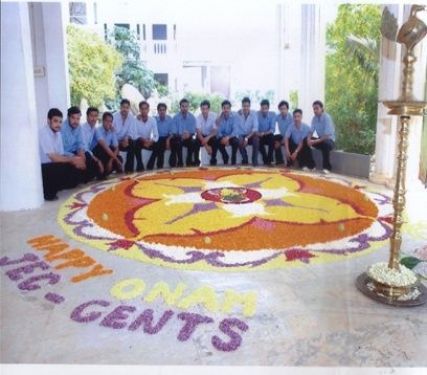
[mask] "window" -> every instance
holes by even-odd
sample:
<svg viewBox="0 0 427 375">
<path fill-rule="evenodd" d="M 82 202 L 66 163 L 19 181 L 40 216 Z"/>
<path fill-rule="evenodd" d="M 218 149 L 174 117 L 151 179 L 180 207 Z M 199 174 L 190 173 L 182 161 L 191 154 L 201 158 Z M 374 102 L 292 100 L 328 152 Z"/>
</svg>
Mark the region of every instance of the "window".
<svg viewBox="0 0 427 375">
<path fill-rule="evenodd" d="M 141 39 L 140 30 L 140 24 L 138 24 L 136 25 L 136 29 L 137 39 L 139 40 Z"/>
<path fill-rule="evenodd" d="M 165 24 L 153 24 L 152 26 L 152 30 L 153 40 L 167 40 L 167 25 Z"/>
<path fill-rule="evenodd" d="M 119 27 L 124 28 L 129 30 L 130 28 L 130 24 L 118 23 L 114 24 L 116 26 L 114 27 Z"/>
<path fill-rule="evenodd" d="M 104 23 L 104 39 L 107 40 L 108 40 L 108 27 L 106 23 Z"/>
<path fill-rule="evenodd" d="M 147 25 L 143 24 L 143 39 L 145 42 L 146 38 L 146 26 Z"/>
<path fill-rule="evenodd" d="M 167 87 L 168 85 L 168 74 L 166 73 L 155 73 L 154 75 L 154 79 L 160 84 Z"/>
<path fill-rule="evenodd" d="M 86 3 L 82 2 L 71 2 L 69 3 L 70 23 L 81 24 L 87 24 L 87 16 Z"/>
</svg>

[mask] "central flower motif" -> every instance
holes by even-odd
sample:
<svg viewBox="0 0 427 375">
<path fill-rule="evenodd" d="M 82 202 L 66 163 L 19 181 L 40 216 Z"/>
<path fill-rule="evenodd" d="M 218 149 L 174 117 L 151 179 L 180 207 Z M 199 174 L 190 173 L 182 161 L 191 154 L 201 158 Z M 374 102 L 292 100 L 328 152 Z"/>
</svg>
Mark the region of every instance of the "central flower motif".
<svg viewBox="0 0 427 375">
<path fill-rule="evenodd" d="M 261 198 L 263 196 L 257 191 L 252 189 L 236 187 L 229 187 L 227 188 L 216 188 L 207 190 L 202 192 L 201 197 L 207 201 L 220 202 L 228 204 L 240 204 L 253 202 Z"/>
</svg>

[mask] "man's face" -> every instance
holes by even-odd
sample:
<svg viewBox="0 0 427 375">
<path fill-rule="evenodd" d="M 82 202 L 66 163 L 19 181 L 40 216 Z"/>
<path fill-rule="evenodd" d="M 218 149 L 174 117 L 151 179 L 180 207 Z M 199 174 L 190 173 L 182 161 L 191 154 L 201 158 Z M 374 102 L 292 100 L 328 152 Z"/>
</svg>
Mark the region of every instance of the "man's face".
<svg viewBox="0 0 427 375">
<path fill-rule="evenodd" d="M 313 106 L 313 110 L 315 115 L 318 116 L 320 116 L 323 112 L 323 110 L 320 105 L 317 104 Z"/>
<path fill-rule="evenodd" d="M 143 118 L 146 118 L 148 116 L 149 110 L 149 105 L 148 107 L 145 103 L 144 105 L 140 106 L 140 113 Z"/>
<path fill-rule="evenodd" d="M 180 105 L 180 109 L 181 113 L 185 115 L 186 114 L 188 113 L 189 105 L 190 104 L 185 102 Z"/>
<path fill-rule="evenodd" d="M 231 109 L 230 105 L 227 104 L 223 106 L 222 109 L 225 116 L 228 117 L 231 111 Z"/>
<path fill-rule="evenodd" d="M 71 127 L 73 128 L 77 128 L 79 126 L 80 122 L 81 114 L 72 114 L 72 115 L 68 117 L 68 121 Z"/>
<path fill-rule="evenodd" d="M 246 102 L 242 103 L 242 110 L 244 114 L 248 114 L 250 111 L 250 103 Z"/>
<path fill-rule="evenodd" d="M 296 125 L 300 125 L 302 121 L 302 114 L 298 112 L 293 115 L 294 122 Z"/>
<path fill-rule="evenodd" d="M 205 117 L 208 116 L 209 112 L 209 107 L 207 105 L 203 105 L 202 107 L 201 105 L 201 111 L 202 113 Z"/>
<path fill-rule="evenodd" d="M 112 117 L 108 116 L 106 116 L 103 120 L 103 127 L 108 131 L 112 129 L 113 120 Z"/>
<path fill-rule="evenodd" d="M 94 111 L 91 111 L 87 116 L 87 122 L 92 126 L 94 126 L 96 124 L 98 117 L 98 112 Z"/>
<path fill-rule="evenodd" d="M 279 109 L 280 113 L 283 117 L 287 116 L 288 112 L 288 109 L 286 105 L 282 105 Z"/>
<path fill-rule="evenodd" d="M 161 107 L 158 109 L 158 113 L 159 117 L 163 119 L 164 117 L 165 119 L 166 113 L 167 111 L 165 107 L 161 106 L 163 107 Z"/>
<path fill-rule="evenodd" d="M 57 116 L 53 116 L 52 119 L 48 119 L 48 123 L 51 129 L 55 132 L 59 132 L 61 128 L 62 121 L 62 117 Z"/>
<path fill-rule="evenodd" d="M 263 115 L 267 115 L 269 110 L 269 106 L 267 105 L 262 105 L 261 108 L 261 112 Z"/>
<path fill-rule="evenodd" d="M 130 109 L 130 108 L 129 104 L 125 103 L 120 106 L 120 112 L 122 116 L 126 118 L 128 116 Z"/>
</svg>

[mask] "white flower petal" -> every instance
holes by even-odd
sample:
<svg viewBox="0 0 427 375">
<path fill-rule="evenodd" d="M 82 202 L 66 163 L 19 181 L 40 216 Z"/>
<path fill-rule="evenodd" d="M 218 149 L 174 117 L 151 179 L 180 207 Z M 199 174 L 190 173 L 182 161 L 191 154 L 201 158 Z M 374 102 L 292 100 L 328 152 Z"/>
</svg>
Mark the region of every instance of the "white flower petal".
<svg viewBox="0 0 427 375">
<path fill-rule="evenodd" d="M 188 193 L 176 195 L 164 195 L 164 196 L 166 200 L 165 205 L 184 203 L 194 203 L 192 204 L 201 203 L 207 203 L 207 201 L 202 198 L 200 192 L 195 192 L 193 193 Z"/>
<path fill-rule="evenodd" d="M 262 196 L 263 199 L 276 199 L 281 198 L 287 196 L 292 196 L 297 194 L 293 193 L 292 193 L 288 191 L 289 190 L 283 187 L 284 188 L 272 189 L 256 189 Z"/>
<path fill-rule="evenodd" d="M 222 207 L 225 210 L 230 213 L 235 217 L 253 216 L 258 215 L 265 215 L 269 214 L 265 211 L 264 205 L 259 203 L 247 203 L 245 204 L 223 204 Z"/>
</svg>

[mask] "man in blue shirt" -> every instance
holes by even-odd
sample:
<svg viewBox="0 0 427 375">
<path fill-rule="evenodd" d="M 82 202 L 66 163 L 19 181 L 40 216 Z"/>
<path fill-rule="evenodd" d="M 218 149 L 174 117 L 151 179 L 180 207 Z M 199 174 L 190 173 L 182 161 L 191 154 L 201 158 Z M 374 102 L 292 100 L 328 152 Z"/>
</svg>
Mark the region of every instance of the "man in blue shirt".
<svg viewBox="0 0 427 375">
<path fill-rule="evenodd" d="M 234 165 L 236 164 L 236 158 L 238 146 L 238 140 L 233 136 L 233 132 L 236 125 L 237 119 L 237 114 L 231 113 L 231 104 L 229 100 L 224 100 L 221 105 L 222 109 L 221 113 L 216 120 L 217 136 L 218 147 L 222 156 L 224 165 L 227 165 L 229 160 L 229 156 L 226 150 L 226 146 L 232 145 L 232 155 L 231 164 Z"/>
<path fill-rule="evenodd" d="M 139 114 L 135 119 L 133 128 L 130 136 L 133 141 L 133 152 L 137 161 L 137 166 L 136 170 L 140 172 L 144 170 L 144 167 L 142 157 L 142 151 L 143 149 L 151 151 L 151 155 L 147 164 L 147 169 L 150 170 L 154 169 L 155 159 L 154 145 L 158 140 L 159 136 L 158 134 L 157 123 L 155 119 L 149 115 L 150 106 L 147 101 L 141 101 L 139 104 Z M 131 170 L 133 170 L 133 161 L 131 165 Z"/>
<path fill-rule="evenodd" d="M 101 160 L 104 166 L 104 173 L 103 178 L 109 175 L 114 169 L 118 173 L 123 172 L 123 165 L 121 156 L 119 154 L 119 144 L 116 133 L 113 129 L 113 115 L 109 112 L 104 112 L 102 118 L 102 126 L 96 129 L 94 137 L 94 141 L 96 145 L 93 150 L 94 155 Z"/>
<path fill-rule="evenodd" d="M 93 107 L 89 107 L 86 112 L 87 122 L 82 125 L 81 128 L 82 136 L 85 150 L 85 154 L 88 174 L 88 179 L 92 179 L 95 175 L 100 179 L 103 175 L 104 171 L 102 162 L 97 158 L 93 155 L 92 150 L 93 146 L 93 140 L 98 120 L 99 112 L 97 108 Z"/>
<path fill-rule="evenodd" d="M 78 106 L 71 106 L 67 112 L 67 120 L 63 124 L 61 128 L 61 133 L 64 150 L 64 155 L 69 156 L 73 156 L 75 155 L 81 157 L 85 162 L 86 167 L 84 171 L 81 172 L 81 182 L 87 182 L 95 176 L 95 166 L 93 160 L 87 158 L 86 156 L 85 143 L 84 145 L 82 130 L 80 124 L 81 112 Z"/>
<path fill-rule="evenodd" d="M 157 112 L 158 114 L 155 118 L 157 125 L 158 133 L 159 137 L 158 141 L 154 143 L 153 150 L 153 159 L 154 157 L 153 165 L 156 158 L 157 158 L 157 168 L 162 169 L 164 165 L 164 154 L 166 149 L 170 149 L 170 145 L 172 122 L 172 118 L 167 114 L 167 105 L 164 103 L 159 103 L 157 106 Z"/>
<path fill-rule="evenodd" d="M 300 167 L 304 170 L 313 169 L 315 166 L 311 150 L 307 143 L 307 138 L 311 128 L 306 124 L 302 122 L 302 109 L 295 109 L 293 112 L 293 123 L 287 130 L 285 137 L 285 147 L 287 154 L 288 166 L 291 166 L 296 159 Z"/>
<path fill-rule="evenodd" d="M 232 146 L 238 147 L 242 156 L 242 165 L 248 165 L 248 157 L 246 148 L 247 144 L 252 145 L 252 164 L 257 167 L 258 163 L 259 140 L 258 133 L 258 121 L 256 112 L 250 110 L 251 103 L 249 97 L 242 98 L 242 109 L 238 111 L 237 116 L 238 121 L 235 126 L 233 134 L 235 138 L 232 139 Z"/>
<path fill-rule="evenodd" d="M 129 173 L 133 173 L 134 155 L 134 148 L 133 141 L 130 134 L 134 125 L 135 118 L 130 110 L 130 100 L 123 98 L 120 103 L 120 110 L 113 115 L 113 131 L 115 131 L 117 139 L 119 143 L 119 150 L 127 153 L 125 167 L 125 171 Z"/>
<path fill-rule="evenodd" d="M 203 146 L 211 157 L 210 160 L 210 165 L 216 165 L 217 163 L 216 154 L 217 156 L 217 148 L 216 135 L 217 131 L 216 126 L 216 120 L 217 116 L 215 112 L 210 111 L 210 102 L 207 100 L 203 100 L 200 105 L 201 113 L 196 119 L 196 128 L 197 136 L 196 141 L 199 148 Z"/>
<path fill-rule="evenodd" d="M 199 156 L 200 148 L 196 140 L 196 120 L 193 114 L 189 113 L 189 102 L 186 98 L 180 100 L 180 111 L 174 116 L 172 124 L 171 154 L 170 161 L 171 167 L 175 167 L 178 158 L 178 167 L 183 167 L 182 147 L 186 147 L 187 151 L 186 166 L 200 165 L 200 160 Z M 193 153 L 194 155 L 194 161 L 193 158 Z"/>
<path fill-rule="evenodd" d="M 293 116 L 289 112 L 289 103 L 283 100 L 278 104 L 279 113 L 276 117 L 276 121 L 278 125 L 279 134 L 274 135 L 274 139 L 275 157 L 276 165 L 280 165 L 284 163 L 284 160 L 282 151 L 282 147 L 285 143 L 285 136 L 288 128 L 292 125 L 293 121 Z"/>
<path fill-rule="evenodd" d="M 81 178 L 81 173 L 86 169 L 85 161 L 81 156 L 71 155 L 65 155 L 64 150 L 62 137 L 60 133 L 63 115 L 59 109 L 55 108 L 51 108 L 48 112 L 47 117 L 47 125 L 39 129 L 39 146 L 41 165 L 43 187 L 44 199 L 50 201 L 58 199 L 57 192 L 63 189 L 72 188 L 76 187 L 79 183 Z"/>
<path fill-rule="evenodd" d="M 333 121 L 329 114 L 324 111 L 324 106 L 322 102 L 317 99 L 313 104 L 314 116 L 312 120 L 310 134 L 308 142 L 308 146 L 314 147 L 321 150 L 323 162 L 323 173 L 329 173 L 332 169 L 330 161 L 330 151 L 335 148 L 335 129 Z M 312 137 L 315 132 L 317 134 L 317 138 Z"/>
<path fill-rule="evenodd" d="M 262 155 L 264 165 L 271 165 L 273 157 L 273 142 L 275 129 L 276 119 L 276 114 L 269 110 L 270 104 L 267 99 L 263 99 L 260 104 L 260 111 L 257 112 L 258 118 L 258 129 L 259 143 L 260 151 Z M 265 146 L 268 146 L 268 154 L 266 153 Z"/>
</svg>

